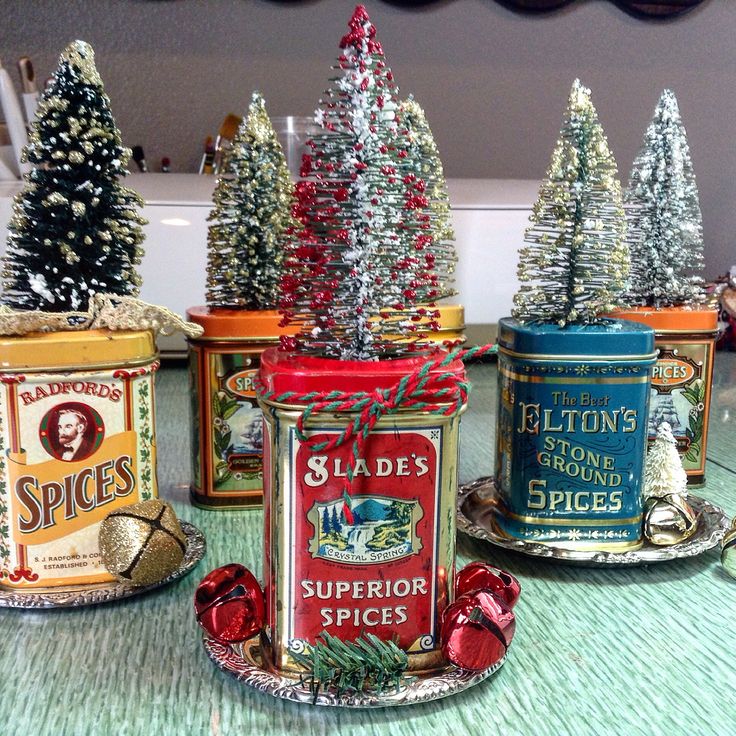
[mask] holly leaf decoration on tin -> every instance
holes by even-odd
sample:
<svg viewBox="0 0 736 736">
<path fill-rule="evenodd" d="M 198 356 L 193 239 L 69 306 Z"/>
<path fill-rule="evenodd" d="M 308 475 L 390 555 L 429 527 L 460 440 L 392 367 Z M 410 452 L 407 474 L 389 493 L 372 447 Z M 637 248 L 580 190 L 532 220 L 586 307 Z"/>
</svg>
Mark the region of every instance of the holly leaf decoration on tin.
<svg viewBox="0 0 736 736">
<path fill-rule="evenodd" d="M 381 693 L 388 690 L 397 690 L 401 684 L 408 665 L 408 655 L 391 640 L 382 640 L 372 634 L 368 633 L 353 641 L 344 641 L 324 631 L 318 636 L 315 644 L 307 647 L 306 651 L 300 651 L 293 647 L 289 650 L 291 657 L 306 670 L 301 676 L 300 683 L 308 687 L 316 700 L 320 692 L 334 690 L 337 696 L 368 692 Z"/>
</svg>

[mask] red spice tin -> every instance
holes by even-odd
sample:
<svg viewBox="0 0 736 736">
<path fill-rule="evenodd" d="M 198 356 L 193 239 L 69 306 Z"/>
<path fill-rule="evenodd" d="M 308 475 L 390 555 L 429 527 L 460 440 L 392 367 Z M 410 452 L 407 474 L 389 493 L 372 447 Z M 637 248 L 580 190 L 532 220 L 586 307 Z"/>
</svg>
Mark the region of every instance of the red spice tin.
<svg viewBox="0 0 736 736">
<path fill-rule="evenodd" d="M 288 649 L 303 651 L 324 630 L 347 641 L 369 631 L 386 640 L 396 636 L 400 646 L 409 652 L 410 670 L 425 670 L 443 666 L 439 637 L 440 616 L 452 599 L 455 558 L 455 506 L 457 485 L 459 413 L 449 416 L 432 413 L 443 408 L 441 400 L 424 410 L 408 409 L 380 418 L 369 437 L 349 494 L 344 494 L 344 480 L 353 442 L 348 442 L 332 450 L 313 451 L 297 437 L 296 422 L 307 403 L 291 398 L 314 392 L 340 391 L 365 392 L 389 388 L 439 354 L 376 362 L 341 361 L 269 350 L 262 354 L 260 376 L 269 399 L 259 400 L 264 413 L 264 474 L 266 622 L 276 669 L 297 670 Z M 356 417 L 355 413 L 323 413 L 312 415 L 305 425 L 308 438 L 329 439 L 340 433 Z M 464 365 L 458 360 L 436 371 L 464 379 Z"/>
</svg>

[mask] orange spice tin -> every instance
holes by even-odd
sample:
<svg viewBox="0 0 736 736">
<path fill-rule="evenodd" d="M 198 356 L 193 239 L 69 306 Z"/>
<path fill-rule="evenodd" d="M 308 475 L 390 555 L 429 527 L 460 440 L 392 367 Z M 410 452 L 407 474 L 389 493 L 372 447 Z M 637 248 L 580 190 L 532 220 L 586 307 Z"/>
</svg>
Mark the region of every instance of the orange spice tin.
<svg viewBox="0 0 736 736">
<path fill-rule="evenodd" d="M 0 585 L 17 588 L 49 587 L 106 582 L 114 580 L 101 563 L 97 538 L 100 523 L 109 512 L 126 505 L 157 496 L 154 409 L 154 373 L 159 366 L 153 335 L 147 331 L 86 330 L 0 338 L 0 570 Z"/>
<path fill-rule="evenodd" d="M 193 504 L 210 509 L 227 509 L 262 506 L 263 500 L 263 446 L 262 413 L 256 399 L 254 381 L 260 366 L 260 355 L 266 348 L 277 345 L 281 334 L 289 334 L 279 323 L 281 318 L 278 312 L 269 310 L 253 311 L 193 307 L 187 311 L 188 319 L 204 328 L 203 336 L 189 340 L 192 428 L 192 480 L 190 486 L 190 497 Z"/>
<path fill-rule="evenodd" d="M 650 445 L 654 440 L 658 424 L 666 420 L 672 428 L 688 479 L 688 485 L 702 485 L 705 481 L 705 467 L 715 344 L 717 329 L 717 309 L 674 307 L 656 309 L 649 307 L 637 307 L 615 312 L 616 317 L 646 324 L 655 330 L 655 343 L 658 354 L 652 377 L 648 433 Z"/>
</svg>

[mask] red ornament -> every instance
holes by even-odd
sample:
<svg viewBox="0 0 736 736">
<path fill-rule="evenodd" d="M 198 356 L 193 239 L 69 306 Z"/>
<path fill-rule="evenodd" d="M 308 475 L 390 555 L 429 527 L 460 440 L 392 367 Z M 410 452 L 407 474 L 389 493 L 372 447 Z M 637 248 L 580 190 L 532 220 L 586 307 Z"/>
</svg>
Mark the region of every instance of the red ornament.
<svg viewBox="0 0 736 736">
<path fill-rule="evenodd" d="M 471 562 L 457 573 L 455 584 L 455 592 L 456 598 L 481 589 L 487 589 L 501 596 L 511 608 L 515 606 L 522 590 L 519 582 L 512 574 L 482 562 Z"/>
<path fill-rule="evenodd" d="M 194 606 L 197 620 L 208 635 L 224 643 L 232 643 L 244 641 L 262 630 L 265 614 L 265 605 L 263 593 L 257 580 L 243 565 L 232 563 L 211 571 L 200 583 L 195 593 Z"/>
<path fill-rule="evenodd" d="M 442 621 L 441 638 L 443 656 L 453 664 L 463 669 L 477 671 L 486 669 L 497 663 L 504 657 L 513 637 L 515 629 L 515 619 L 513 611 L 503 598 L 488 590 L 480 590 L 462 596 L 444 610 Z"/>
</svg>

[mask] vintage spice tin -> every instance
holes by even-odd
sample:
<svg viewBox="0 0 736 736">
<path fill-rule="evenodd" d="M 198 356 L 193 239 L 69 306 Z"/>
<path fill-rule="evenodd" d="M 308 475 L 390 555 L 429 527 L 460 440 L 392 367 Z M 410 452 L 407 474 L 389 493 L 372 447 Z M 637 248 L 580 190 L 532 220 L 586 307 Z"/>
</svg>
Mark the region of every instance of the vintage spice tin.
<svg viewBox="0 0 736 736">
<path fill-rule="evenodd" d="M 448 351 L 461 346 L 465 343 L 466 337 L 464 333 L 465 327 L 465 317 L 464 306 L 460 304 L 437 304 L 439 315 L 436 320 L 438 324 L 438 329 L 428 334 L 428 338 L 434 343 Z"/>
<path fill-rule="evenodd" d="M 340 361 L 269 350 L 263 354 L 260 377 L 272 398 L 260 401 L 264 412 L 265 516 L 264 578 L 267 606 L 267 627 L 272 645 L 274 666 L 281 670 L 296 670 L 289 656 L 289 647 L 305 648 L 324 630 L 343 639 L 354 639 L 367 631 L 387 640 L 397 635 L 399 645 L 410 653 L 410 669 L 423 670 L 442 666 L 439 637 L 441 612 L 453 599 L 455 555 L 455 507 L 457 488 L 459 414 L 444 416 L 414 409 L 381 418 L 371 433 L 363 456 L 358 462 L 350 494 L 344 495 L 344 478 L 353 443 L 348 442 L 332 450 L 313 451 L 299 440 L 294 428 L 306 404 L 283 397 L 335 390 L 368 392 L 388 388 L 423 365 L 427 356 L 375 362 Z M 306 425 L 308 436 L 328 439 L 337 436 L 356 416 L 351 413 L 333 414 L 321 413 L 310 417 Z M 441 371 L 464 377 L 463 363 L 457 360 Z"/>
<path fill-rule="evenodd" d="M 278 343 L 279 336 L 287 331 L 279 325 L 281 318 L 277 311 L 247 311 L 195 307 L 187 311 L 187 319 L 205 328 L 202 337 L 189 340 L 189 361 L 191 396 L 192 436 L 191 454 L 192 462 L 191 501 L 198 506 L 215 509 L 226 509 L 261 506 L 263 501 L 263 457 L 262 414 L 256 399 L 254 381 L 259 369 L 261 351 Z"/>
<path fill-rule="evenodd" d="M 554 324 L 525 325 L 507 317 L 499 323 L 499 393 L 496 464 L 496 482 L 501 501 L 501 512 L 496 520 L 501 531 L 511 537 L 570 548 L 616 550 L 638 547 L 642 541 L 641 481 L 645 456 L 650 375 L 655 359 L 653 329 L 631 322 L 610 320 L 598 325 L 560 327 Z"/>
<path fill-rule="evenodd" d="M 429 342 L 448 351 L 461 346 L 466 342 L 465 329 L 465 319 L 464 306 L 459 304 L 439 304 L 435 307 L 431 307 L 432 311 L 437 311 L 439 315 L 431 320 L 427 318 L 420 319 L 417 323 L 420 327 L 431 322 L 435 322 L 438 327 L 422 336 Z M 405 342 L 409 339 L 396 334 L 396 342 Z"/>
<path fill-rule="evenodd" d="M 718 311 L 714 309 L 692 309 L 677 307 L 656 309 L 641 307 L 616 312 L 616 318 L 631 320 L 647 325 L 655 330 L 658 357 L 653 371 L 648 429 L 649 443 L 654 442 L 658 425 L 663 421 L 670 423 L 688 478 L 688 485 L 697 486 L 705 483 L 705 465 Z"/>
<path fill-rule="evenodd" d="M 47 587 L 108 582 L 114 580 L 101 563 L 97 537 L 100 522 L 114 509 L 157 496 L 154 396 L 154 373 L 159 366 L 153 335 L 148 331 L 111 332 L 106 329 L 0 337 L 0 585 L 15 588 Z"/>
</svg>

